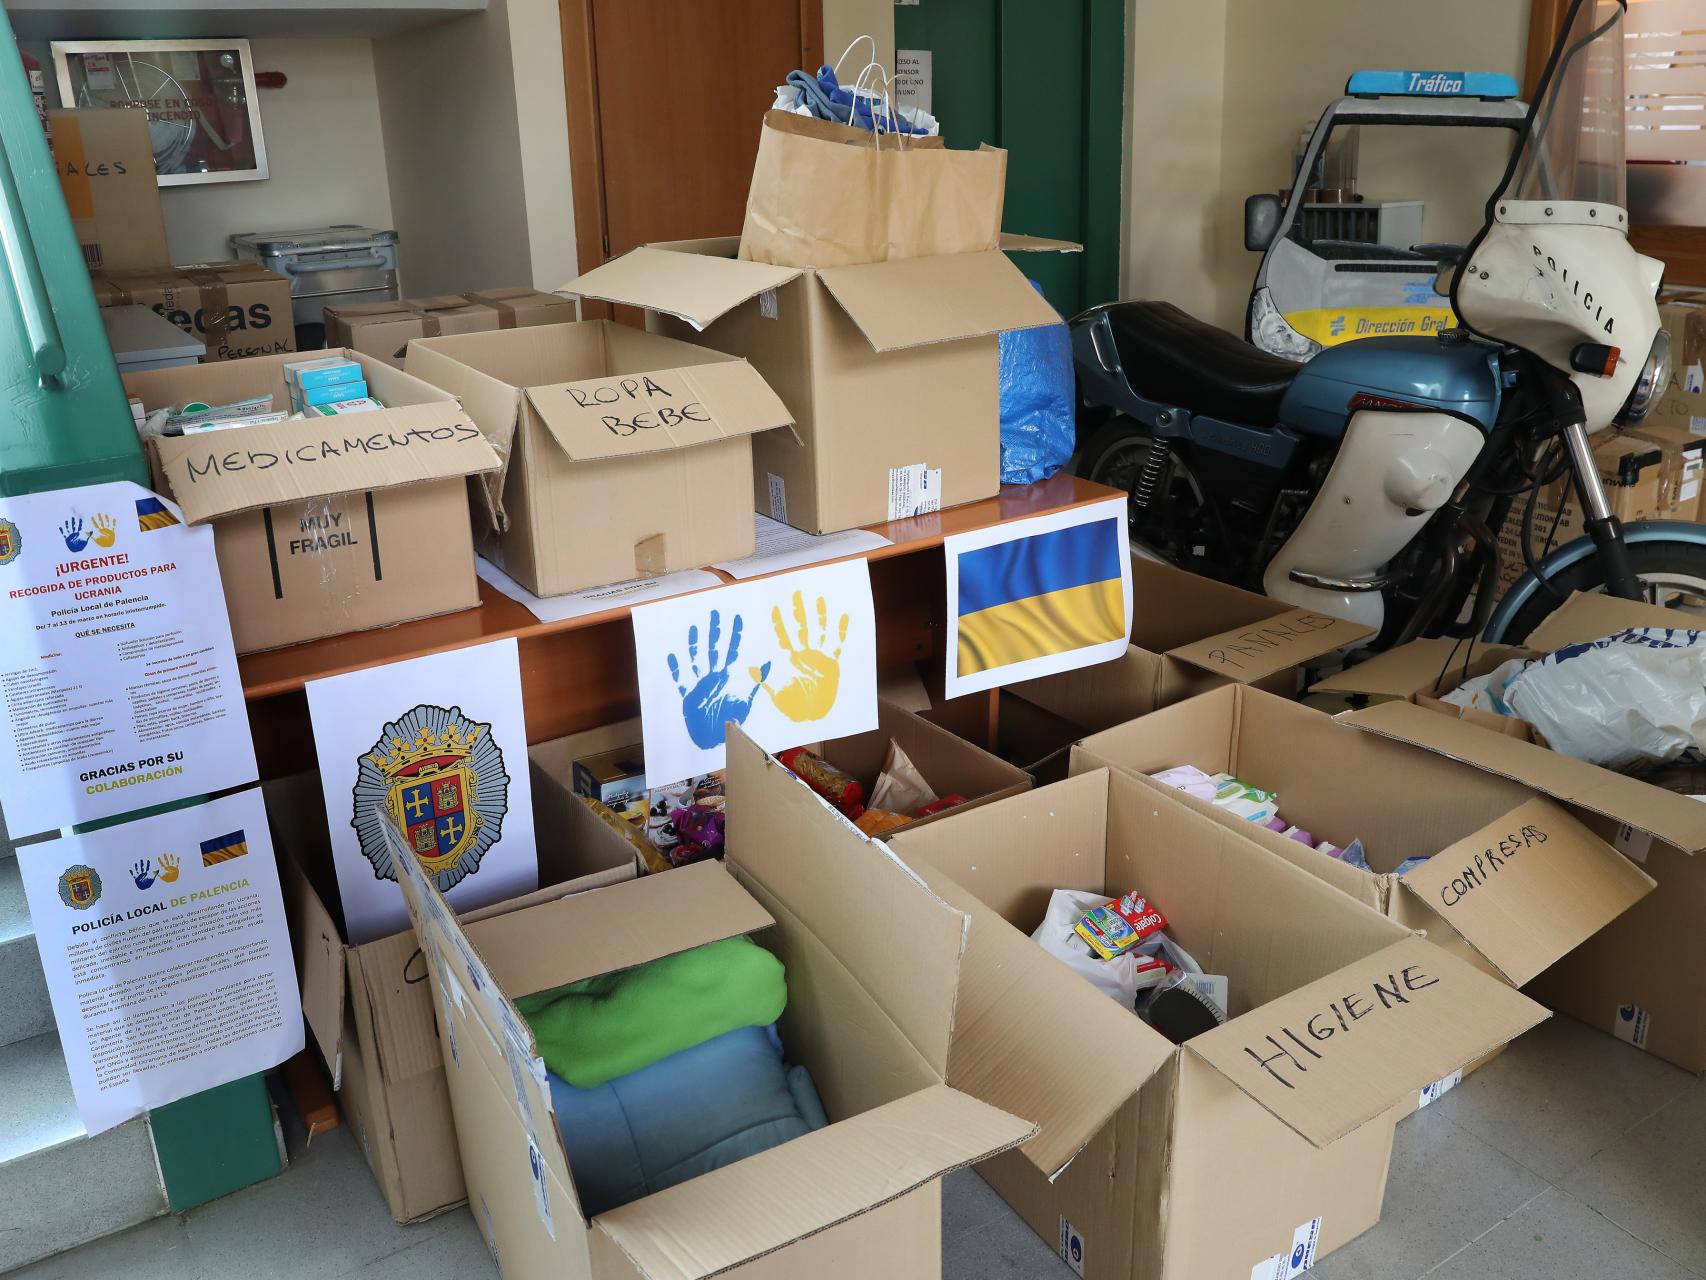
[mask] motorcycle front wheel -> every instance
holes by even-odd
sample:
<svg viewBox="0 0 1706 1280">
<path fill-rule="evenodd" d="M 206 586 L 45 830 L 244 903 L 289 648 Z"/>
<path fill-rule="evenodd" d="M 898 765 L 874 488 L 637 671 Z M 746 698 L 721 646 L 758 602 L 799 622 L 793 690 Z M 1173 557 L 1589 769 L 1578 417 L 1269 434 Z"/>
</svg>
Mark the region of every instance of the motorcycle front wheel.
<svg viewBox="0 0 1706 1280">
<path fill-rule="evenodd" d="M 1706 626 L 1706 545 L 1679 541 L 1654 541 L 1632 544 L 1628 549 L 1631 565 L 1642 584 L 1648 602 L 1701 617 Z M 1512 619 L 1500 641 L 1520 645 L 1539 624 L 1575 592 L 1604 593 L 1605 585 L 1601 559 L 1594 554 L 1549 577 L 1555 595 L 1543 588 L 1535 592 Z"/>
</svg>

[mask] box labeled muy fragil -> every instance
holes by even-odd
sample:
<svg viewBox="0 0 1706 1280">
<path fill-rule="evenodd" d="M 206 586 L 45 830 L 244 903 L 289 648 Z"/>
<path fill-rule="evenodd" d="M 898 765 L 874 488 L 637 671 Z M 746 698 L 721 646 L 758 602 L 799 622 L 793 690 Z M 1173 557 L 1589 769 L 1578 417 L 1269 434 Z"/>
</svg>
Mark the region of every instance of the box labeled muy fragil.
<svg viewBox="0 0 1706 1280">
<path fill-rule="evenodd" d="M 277 841 L 293 944 L 299 961 L 304 1014 L 344 1112 L 396 1222 L 416 1222 L 467 1200 L 432 1001 L 412 930 L 352 947 L 344 940 L 319 781 L 309 773 L 267 783 L 268 812 Z M 470 922 L 632 878 L 638 873 L 632 848 L 592 818 L 570 792 L 565 762 L 548 742 L 529 752 L 536 831 L 550 834 L 537 848 L 542 888 L 530 894 L 468 913 L 461 918 Z"/>
<path fill-rule="evenodd" d="M 508 1275 L 590 1277 L 594 1280 L 708 1280 L 709 1276 L 940 1279 L 940 1175 L 1029 1139 L 1037 1126 L 968 1096 L 945 1082 L 967 919 L 839 817 L 735 729 L 728 745 L 729 856 L 466 925 L 454 918 L 429 880 L 403 857 L 405 895 L 429 969 L 445 1048 L 445 1066 L 473 1214 Z M 532 1033 L 513 999 L 744 933 L 777 955 L 786 967 L 790 998 L 779 1027 L 790 1058 L 808 1067 L 830 1122 L 828 1127 L 590 1218 L 582 1209 Z"/>
<path fill-rule="evenodd" d="M 564 292 L 648 309 L 648 324 L 671 336 L 748 359 L 795 416 L 796 432 L 759 436 L 752 447 L 755 509 L 810 533 L 826 533 L 910 516 L 994 496 L 999 488 L 998 332 L 1060 323 L 1060 318 L 1002 252 L 994 250 L 813 269 L 782 267 L 736 258 L 738 237 L 642 246 L 562 286 Z M 1004 249 L 1059 252 L 1077 249 L 1066 243 L 1010 236 Z"/>
<path fill-rule="evenodd" d="M 211 522 L 237 650 L 250 652 L 472 607 L 479 602 L 466 477 L 497 469 L 498 457 L 452 395 L 357 354 L 371 389 L 386 407 L 360 416 L 287 421 L 149 441 L 156 483 L 178 503 L 189 523 Z M 289 403 L 283 367 L 290 357 L 278 355 L 133 374 L 124 383 L 149 411 L 197 400 L 217 405 L 270 394 L 276 408 Z"/>
<path fill-rule="evenodd" d="M 1494 725 L 1481 713 L 1463 713 L 1432 695 L 1457 681 L 1456 667 L 1445 684 L 1436 684 L 1444 657 L 1404 646 L 1345 672 L 1334 683 L 1343 690 L 1361 689 L 1389 699 L 1346 717 L 1347 722 L 1372 733 L 1406 742 L 1549 796 L 1568 807 L 1658 884 L 1650 894 L 1537 977 L 1532 990 L 1551 1005 L 1690 1071 L 1706 1071 L 1706 931 L 1700 930 L 1698 906 L 1706 886 L 1706 805 L 1688 795 L 1563 755 L 1533 740 L 1525 725 Z M 1568 644 L 1593 641 L 1627 627 L 1696 628 L 1701 620 L 1690 614 L 1594 594 L 1579 594 L 1558 608 L 1528 637 L 1525 648 L 1507 650 L 1503 656 L 1536 657 Z"/>
<path fill-rule="evenodd" d="M 1041 1125 L 1037 1138 L 980 1166 L 979 1173 L 1081 1274 L 1094 1280 L 1173 1280 L 1294 1274 L 1378 1221 L 1395 1120 L 1423 1085 L 1496 1048 L 1547 1016 L 1536 1003 L 1191 807 L 1119 771 L 1096 770 L 894 837 L 892 850 L 940 896 L 972 917 L 948 1076 L 950 1085 Z M 1210 972 L 1229 978 L 1230 1018 L 1219 1027 L 1177 1046 L 1030 940 L 1055 889 L 1144 894 L 1168 917 L 1168 934 Z M 1304 1254 L 1295 1270 L 1275 1269 L 1302 1237 Z M 1092 1060 L 1071 1046 L 1095 1046 Z"/>
<path fill-rule="evenodd" d="M 408 372 L 457 396 L 506 462 L 483 486 L 488 526 L 483 552 L 536 595 L 547 596 L 744 557 L 755 547 L 749 470 L 753 436 L 789 427 L 792 416 L 748 362 L 604 320 L 416 340 L 408 348 Z"/>
</svg>

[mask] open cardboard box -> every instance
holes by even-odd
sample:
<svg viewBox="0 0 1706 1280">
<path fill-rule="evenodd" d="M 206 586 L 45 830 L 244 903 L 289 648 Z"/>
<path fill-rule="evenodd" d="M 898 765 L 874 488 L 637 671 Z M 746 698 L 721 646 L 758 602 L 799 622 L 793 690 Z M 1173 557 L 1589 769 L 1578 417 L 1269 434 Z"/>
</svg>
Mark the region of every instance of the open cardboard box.
<svg viewBox="0 0 1706 1280">
<path fill-rule="evenodd" d="M 938 1280 L 941 1269 L 939 1176 L 1028 1139 L 1037 1127 L 947 1086 L 945 1076 L 968 919 L 930 892 L 877 842 L 868 841 L 735 729 L 728 744 L 729 853 L 726 863 L 706 862 L 470 924 L 458 923 L 426 876 L 405 858 L 405 895 L 429 965 L 447 1053 L 451 1097 L 474 1214 L 507 1275 L 695 1280 L 725 1273 L 757 1280 L 804 1276 Z M 807 1065 L 831 1121 L 827 1128 L 589 1219 L 583 1214 L 552 1111 L 536 1044 L 511 999 L 741 933 L 775 952 L 787 967 L 790 998 L 780 1026 L 790 1059 Z"/>
<path fill-rule="evenodd" d="M 961 737 L 888 700 L 878 698 L 878 729 L 816 745 L 811 749 L 828 762 L 865 784 L 867 798 L 886 760 L 891 741 L 899 745 L 939 797 L 955 794 L 964 795 L 966 803 L 889 829 L 885 835 L 938 821 L 954 813 L 1030 789 L 1031 776 Z"/>
<path fill-rule="evenodd" d="M 407 371 L 458 396 L 506 461 L 505 470 L 485 485 L 491 534 L 485 551 L 504 571 L 541 597 L 748 556 L 754 549 L 750 472 L 753 434 L 790 426 L 790 413 L 750 364 L 700 347 L 600 320 L 411 341 L 406 360 Z"/>
<path fill-rule="evenodd" d="M 235 647 L 245 653 L 470 608 L 479 604 L 466 477 L 496 470 L 500 460 L 453 396 L 366 356 L 338 349 L 324 354 L 355 359 L 384 410 L 154 439 L 149 445 L 156 486 L 178 503 L 189 524 L 211 522 Z M 196 401 L 218 406 L 270 393 L 275 411 L 289 408 L 283 366 L 299 357 L 276 355 L 131 374 L 123 385 L 149 411 Z"/>
<path fill-rule="evenodd" d="M 1507 779 L 1573 807 L 1591 828 L 1658 882 L 1654 892 L 1536 978 L 1530 989 L 1549 1005 L 1691 1071 L 1706 1071 L 1706 931 L 1699 925 L 1706 907 L 1706 805 L 1634 776 L 1614 772 L 1521 740 L 1398 698 L 1343 716 L 1346 722 L 1374 734 L 1407 742 Z M 1697 627 L 1697 616 L 1592 594 L 1574 597 L 1537 627 L 1528 640 L 1536 656 L 1567 644 L 1595 640 L 1627 626 Z M 1354 682 L 1366 668 L 1376 668 L 1363 682 L 1376 684 L 1388 660 L 1397 664 L 1402 648 L 1344 673 L 1338 683 Z"/>
<path fill-rule="evenodd" d="M 1038 1137 L 978 1171 L 1080 1274 L 1096 1280 L 1201 1280 L 1205 1277 L 1291 1276 L 1377 1222 L 1396 1116 L 1421 1087 L 1504 1043 L 1547 1016 L 1534 1002 L 1173 797 L 1118 771 L 1098 770 L 896 836 L 892 849 L 943 898 L 972 917 L 949 1065 L 948 1083 L 995 1106 L 1039 1121 Z M 1029 939 L 1056 888 L 1146 894 L 1169 919 L 1168 932 L 1209 971 L 1229 977 L 1230 1020 L 1177 1047 Z"/>
<path fill-rule="evenodd" d="M 793 412 L 797 436 L 775 433 L 754 440 L 752 467 L 757 510 L 810 533 L 825 533 L 882 522 L 992 497 L 999 491 L 998 333 L 1062 322 L 1003 252 L 995 250 L 812 269 L 782 267 L 736 258 L 738 236 L 639 247 L 563 285 L 561 291 L 647 309 L 649 326 L 678 338 L 749 359 Z M 1012 250 L 1075 251 L 1074 244 L 1019 237 L 1002 240 Z"/>
<path fill-rule="evenodd" d="M 1138 775 L 1145 786 L 1168 792 L 1301 868 L 1427 936 L 1443 948 L 1520 988 L 1648 894 L 1654 882 L 1564 809 L 1519 784 L 1403 744 L 1380 739 L 1307 707 L 1255 690 L 1233 687 L 1204 695 L 1086 739 L 1073 750 L 1074 773 L 1110 766 Z M 1360 838 L 1372 871 L 1363 870 L 1155 782 L 1147 775 L 1186 763 L 1209 773 L 1228 772 L 1277 795 L 1281 817 L 1342 848 Z M 1430 860 L 1398 876 L 1397 865 L 1419 855 Z"/>
<path fill-rule="evenodd" d="M 416 1222 L 467 1200 L 432 1002 L 413 930 L 353 947 L 345 943 L 319 780 L 310 772 L 266 784 L 268 811 L 277 847 L 286 854 L 280 861 L 306 1020 L 328 1068 L 340 1103 L 396 1222 Z M 539 842 L 540 890 L 464 914 L 463 921 L 486 920 L 512 910 L 635 878 L 638 870 L 633 850 L 572 796 L 569 772 L 553 742 L 529 750 L 536 832 L 550 834 Z"/>
<path fill-rule="evenodd" d="M 1134 607 L 1130 648 L 1114 661 L 1008 686 L 1000 691 L 997 752 L 1047 782 L 1066 776 L 1068 748 L 1085 735 L 1132 720 L 1202 692 L 1232 684 L 1245 684 L 1290 697 L 1297 690 L 1298 666 L 1370 637 L 1372 629 L 1221 583 L 1135 554 L 1131 563 Z M 954 710 L 959 703 L 973 704 L 972 725 L 984 716 L 982 699 L 960 699 L 932 711 L 929 718 L 954 727 L 967 727 Z"/>
</svg>

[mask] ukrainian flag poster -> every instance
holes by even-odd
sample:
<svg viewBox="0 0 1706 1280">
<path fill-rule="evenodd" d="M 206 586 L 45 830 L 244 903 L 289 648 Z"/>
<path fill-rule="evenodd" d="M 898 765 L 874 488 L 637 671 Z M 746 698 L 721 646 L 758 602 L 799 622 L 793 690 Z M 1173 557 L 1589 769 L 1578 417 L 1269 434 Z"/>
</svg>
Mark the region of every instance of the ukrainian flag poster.
<svg viewBox="0 0 1706 1280">
<path fill-rule="evenodd" d="M 950 698 L 1107 661 L 1125 653 L 1133 616 L 1126 504 L 1122 498 L 1070 510 L 1002 524 L 945 539 L 948 633 L 945 696 Z"/>
</svg>

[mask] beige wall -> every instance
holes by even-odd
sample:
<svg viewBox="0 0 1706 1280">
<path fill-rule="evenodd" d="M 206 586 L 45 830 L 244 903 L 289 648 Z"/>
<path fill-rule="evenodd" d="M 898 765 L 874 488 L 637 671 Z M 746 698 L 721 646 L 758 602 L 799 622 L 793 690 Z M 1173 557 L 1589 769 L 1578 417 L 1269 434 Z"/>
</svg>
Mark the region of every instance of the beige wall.
<svg viewBox="0 0 1706 1280">
<path fill-rule="evenodd" d="M 861 35 L 869 34 L 875 39 L 877 47 L 876 59 L 892 72 L 894 61 L 894 41 L 893 0 L 823 0 L 823 13 L 825 60 L 832 63 L 839 58 L 852 40 Z M 868 57 L 858 59 L 861 67 Z M 851 75 L 844 66 L 844 73 Z"/>
<path fill-rule="evenodd" d="M 406 291 L 415 296 L 530 284 L 551 289 L 573 274 L 574 246 L 562 64 L 556 5 L 549 0 L 491 0 L 488 11 L 375 42 L 375 63 L 391 189 Z"/>
<path fill-rule="evenodd" d="M 1401 67 L 1522 72 L 1530 0 L 1226 0 L 1193 0 L 1189 5 L 1130 0 L 1128 15 L 1132 85 L 1128 135 L 1130 171 L 1124 282 L 1126 295 L 1172 298 L 1200 317 L 1241 332 L 1250 283 L 1260 259 L 1242 247 L 1243 197 L 1281 184 L 1301 125 L 1340 93 L 1350 72 L 1362 68 Z"/>
<path fill-rule="evenodd" d="M 258 91 L 270 178 L 264 181 L 163 187 L 161 195 L 172 262 L 182 264 L 230 259 L 227 237 L 234 232 L 291 230 L 342 223 L 391 228 L 392 210 L 385 149 L 382 144 L 372 45 L 366 39 L 259 39 L 251 44 L 257 70 L 284 71 L 288 82 L 284 89 Z M 44 48 L 36 55 L 51 67 Z M 49 74 L 50 96 L 57 94 Z"/>
</svg>

